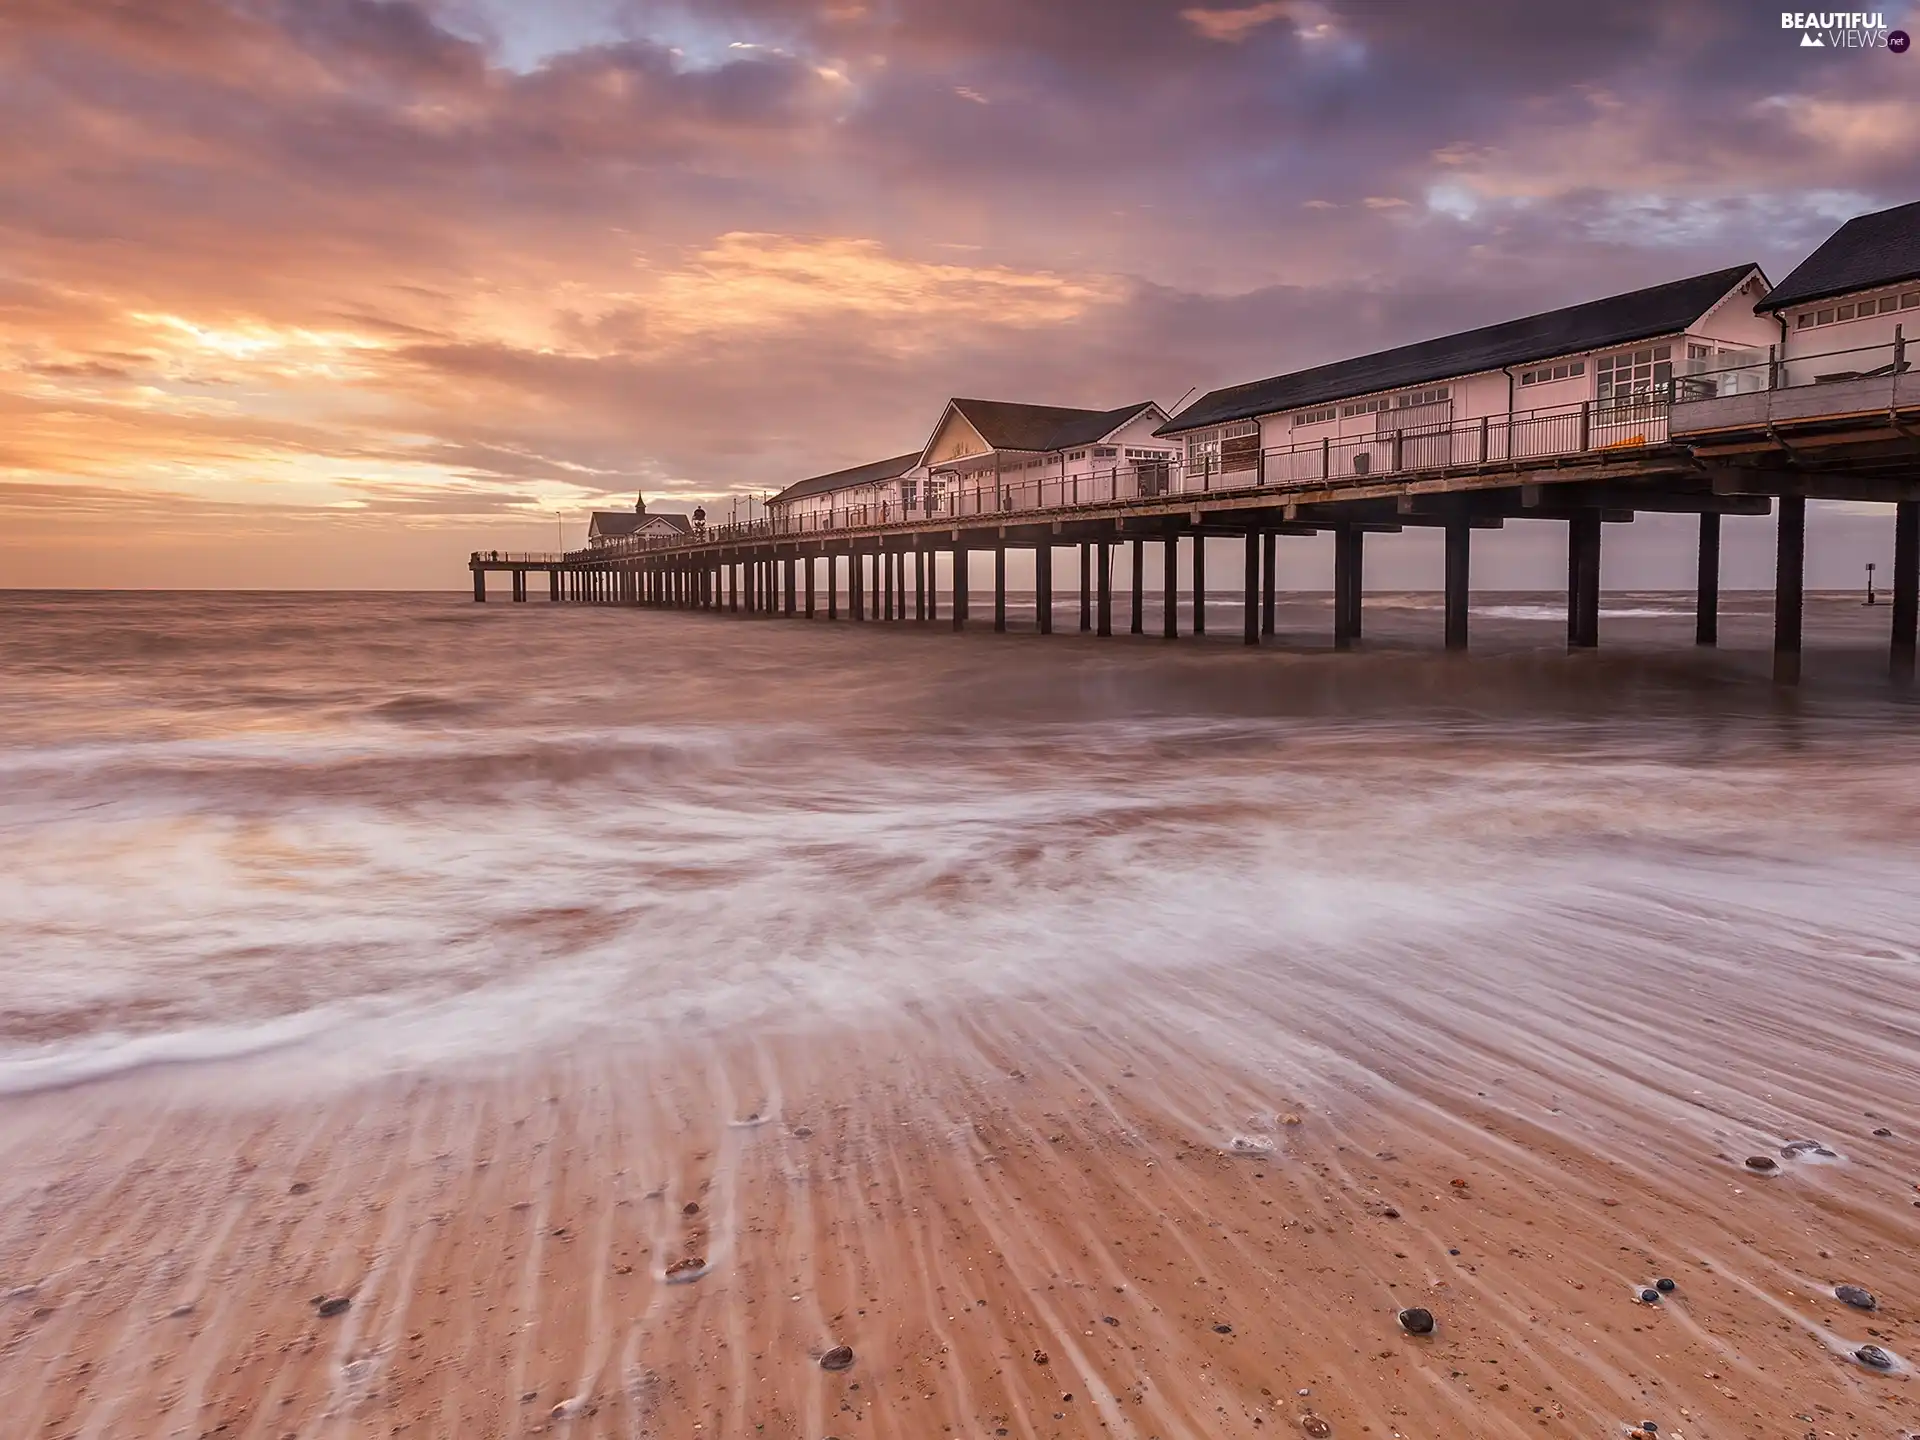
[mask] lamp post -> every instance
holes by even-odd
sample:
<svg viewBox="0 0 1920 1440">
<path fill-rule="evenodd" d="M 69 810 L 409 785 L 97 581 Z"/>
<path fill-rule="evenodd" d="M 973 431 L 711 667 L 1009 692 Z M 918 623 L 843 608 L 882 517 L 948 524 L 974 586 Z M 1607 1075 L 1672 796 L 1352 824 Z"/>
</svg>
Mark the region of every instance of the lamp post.
<svg viewBox="0 0 1920 1440">
<path fill-rule="evenodd" d="M 1867 578 L 1867 587 L 1866 598 L 1864 602 L 1866 606 L 1877 606 L 1877 599 L 1874 584 L 1874 578 L 1876 567 L 1875 562 L 1867 562 L 1865 566 Z"/>
</svg>

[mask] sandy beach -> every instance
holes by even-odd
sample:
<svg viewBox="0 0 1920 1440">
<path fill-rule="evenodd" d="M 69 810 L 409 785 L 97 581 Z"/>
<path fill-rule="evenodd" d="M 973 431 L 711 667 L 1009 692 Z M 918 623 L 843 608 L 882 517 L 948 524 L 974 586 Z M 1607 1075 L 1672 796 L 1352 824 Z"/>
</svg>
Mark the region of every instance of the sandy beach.
<svg viewBox="0 0 1920 1440">
<path fill-rule="evenodd" d="M 1423 674 L 1372 709 L 1300 683 L 1325 670 L 1067 643 L 1048 651 L 735 624 L 727 650 L 579 691 L 560 715 L 460 676 L 566 671 L 559 620 L 361 607 L 271 619 L 298 642 L 258 670 L 257 720 L 172 708 L 127 677 L 89 694 L 83 744 L 70 696 L 42 691 L 63 731 L 39 738 L 17 685 L 8 823 L 35 827 L 0 891 L 15 936 L 0 1133 L 0 1412 L 7 1437 L 739 1436 L 830 1437 L 1609 1436 L 1649 1423 L 1684 1440 L 1906 1437 L 1920 1422 L 1920 1049 L 1916 1049 L 1913 746 L 1903 712 L 1745 709 L 1725 679 L 1675 691 L 1632 656 L 1555 681 L 1549 660 L 1479 663 L 1483 699 L 1511 681 L 1530 695 L 1465 720 L 1419 711 Z M 279 720 L 311 646 L 390 676 L 388 647 L 443 622 L 468 628 L 404 690 L 336 667 L 302 684 L 299 731 Z M 807 680 L 858 651 L 887 657 L 887 693 Z M 764 742 L 724 730 L 742 697 L 784 723 Z M 191 644 L 181 641 L 168 694 L 192 694 Z M 990 734 L 967 705 L 994 676 Z M 208 647 L 246 643 L 214 614 Z"/>
</svg>

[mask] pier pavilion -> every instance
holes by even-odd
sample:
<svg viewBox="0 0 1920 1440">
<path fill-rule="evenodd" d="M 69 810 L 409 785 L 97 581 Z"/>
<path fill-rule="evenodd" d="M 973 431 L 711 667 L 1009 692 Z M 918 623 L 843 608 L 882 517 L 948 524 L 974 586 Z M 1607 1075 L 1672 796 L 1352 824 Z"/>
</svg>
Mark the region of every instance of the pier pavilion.
<svg viewBox="0 0 1920 1440">
<path fill-rule="evenodd" d="M 487 573 L 507 570 L 522 600 L 528 572 L 546 571 L 553 598 L 837 618 L 843 582 L 848 619 L 898 620 L 939 618 L 942 592 L 953 628 L 972 624 L 970 568 L 978 556 L 993 566 L 993 628 L 1006 629 L 1006 552 L 1033 549 L 1040 630 L 1051 630 L 1054 551 L 1080 550 L 1080 628 L 1110 635 L 1116 623 L 1112 559 L 1117 548 L 1131 556 L 1125 622 L 1142 632 L 1150 552 L 1158 548 L 1163 634 L 1178 633 L 1177 549 L 1191 545 L 1190 612 L 1196 634 L 1205 628 L 1205 538 L 1231 537 L 1244 543 L 1242 638 L 1251 645 L 1272 633 L 1279 539 L 1328 531 L 1334 538 L 1334 644 L 1346 649 L 1362 637 L 1364 536 L 1419 525 L 1445 531 L 1445 644 L 1466 648 L 1472 532 L 1519 518 L 1563 520 L 1568 528 L 1568 645 L 1579 650 L 1599 644 L 1601 531 L 1647 510 L 1699 515 L 1697 639 L 1716 644 L 1720 516 L 1780 513 L 1774 649 L 1777 680 L 1799 680 L 1805 499 L 1878 500 L 1896 506 L 1891 670 L 1903 681 L 1914 675 L 1916 587 L 1920 585 L 1920 389 L 1907 358 L 1907 293 L 1920 294 L 1920 204 L 1852 220 L 1773 290 L 1757 266 L 1745 265 L 1210 393 L 1152 430 L 1154 444 L 1122 445 L 1082 482 L 1061 487 L 1042 465 L 1029 485 L 1024 462 L 1058 447 L 1001 445 L 968 419 L 980 446 L 935 455 L 956 414 L 989 402 L 952 401 L 921 454 L 855 469 L 896 504 L 777 506 L 766 519 L 681 537 L 640 536 L 562 555 L 472 556 L 475 599 L 484 599 Z M 940 463 L 994 454 L 993 483 L 901 490 Z M 1137 422 L 1147 407 L 1059 413 Z M 1008 451 L 1021 453 L 1020 479 L 1009 484 Z"/>
</svg>

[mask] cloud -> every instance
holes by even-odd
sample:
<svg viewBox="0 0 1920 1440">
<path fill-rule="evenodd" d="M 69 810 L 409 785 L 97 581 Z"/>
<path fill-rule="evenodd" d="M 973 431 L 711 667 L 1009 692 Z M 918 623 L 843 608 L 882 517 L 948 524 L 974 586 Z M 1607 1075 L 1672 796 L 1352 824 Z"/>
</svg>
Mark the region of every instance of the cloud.
<svg viewBox="0 0 1920 1440">
<path fill-rule="evenodd" d="M 1296 8 L 1295 0 L 1263 0 L 1265 2 L 1243 7 L 1214 9 L 1195 7 L 1182 10 L 1180 14 L 1198 33 L 1209 40 L 1226 43 L 1239 43 L 1261 28 L 1293 14 Z"/>
<path fill-rule="evenodd" d="M 453 564 L 488 533 L 630 492 L 708 500 L 914 447 L 954 392 L 1102 406 L 1232 382 L 1743 259 L 1778 275 L 1849 213 L 1920 196 L 1910 64 L 1896 57 L 1802 54 L 1733 0 L 1559 8 L 1506 0 L 1438 7 L 1412 0 L 1169 5 L 1162 0 L 833 0 L 625 0 L 532 8 L 475 0 L 155 0 L 133 7 L 17 0 L 0 37 L 0 492 L 37 497 L 10 546 L 55 545 L 111 494 L 139 525 L 257 534 L 238 518 L 255 512 L 361 555 L 378 527 L 432 535 Z"/>
</svg>

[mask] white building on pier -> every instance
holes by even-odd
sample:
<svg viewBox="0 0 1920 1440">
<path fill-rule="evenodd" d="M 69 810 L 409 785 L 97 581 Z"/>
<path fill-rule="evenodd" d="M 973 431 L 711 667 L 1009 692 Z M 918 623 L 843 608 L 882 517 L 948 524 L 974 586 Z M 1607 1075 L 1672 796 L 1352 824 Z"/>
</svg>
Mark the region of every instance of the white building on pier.
<svg viewBox="0 0 1920 1440">
<path fill-rule="evenodd" d="M 1760 267 L 1748 264 L 1208 393 L 1158 430 L 1182 442 L 1186 488 L 1270 483 L 1451 467 L 1617 445 L 1623 448 L 1657 442 L 1666 404 L 1688 375 L 1725 374 L 1725 384 L 1764 388 L 1767 347 L 1776 329 L 1752 307 L 1769 293 Z"/>
</svg>

